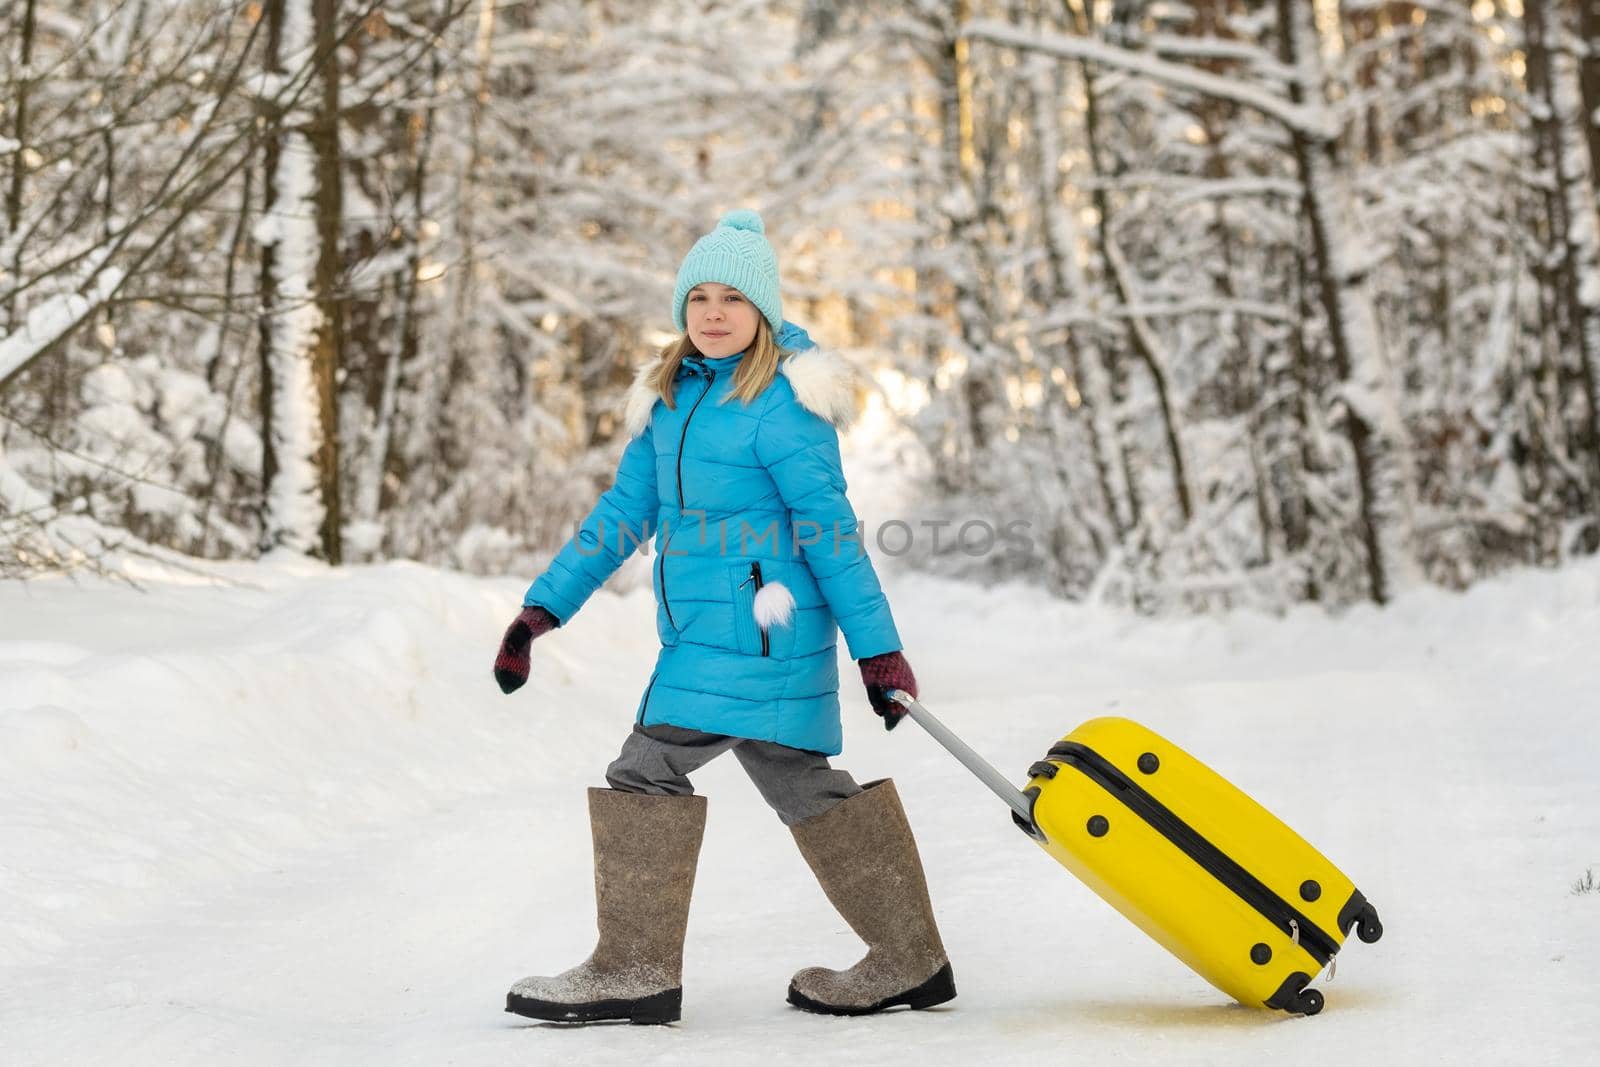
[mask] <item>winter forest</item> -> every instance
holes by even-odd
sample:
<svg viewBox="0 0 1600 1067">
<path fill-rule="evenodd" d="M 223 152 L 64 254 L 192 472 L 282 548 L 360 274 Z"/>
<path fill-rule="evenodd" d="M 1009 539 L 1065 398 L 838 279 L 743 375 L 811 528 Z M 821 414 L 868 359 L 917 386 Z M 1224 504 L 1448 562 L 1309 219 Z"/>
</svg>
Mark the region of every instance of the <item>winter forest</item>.
<svg viewBox="0 0 1600 1067">
<path fill-rule="evenodd" d="M 867 370 L 872 404 L 901 428 L 918 489 L 903 518 L 943 529 L 906 556 L 909 566 L 985 580 L 1024 576 L 1056 595 L 1161 611 L 1388 601 L 1410 581 L 1459 588 L 1512 565 L 1552 567 L 1600 548 L 1600 2 L 1592 0 L 314 0 L 6 0 L 0 17 L 0 577 L 90 568 L 109 550 L 242 559 L 277 550 L 341 564 L 403 557 L 476 573 L 534 573 L 608 483 L 623 442 L 619 398 L 640 361 L 669 339 L 668 296 L 682 251 L 731 206 L 760 209 L 783 262 L 786 315 Z M 1020 520 L 1029 536 L 984 543 L 986 532 Z"/>
<path fill-rule="evenodd" d="M 0 0 L 0 1063 L 7 1067 L 418 1067 L 574 1063 L 738 1065 L 1037 1063 L 1577 1065 L 1598 1049 L 1600 941 L 1600 716 L 1592 665 L 1600 626 L 1600 0 Z M 761 360 L 793 418 L 724 411 L 750 431 L 694 437 L 648 394 L 643 368 L 678 344 L 672 296 L 686 252 L 730 212 L 770 240 L 781 271 L 781 315 L 720 274 L 697 314 L 748 315 L 743 369 Z M 720 492 L 683 496 L 685 441 L 712 489 L 756 483 L 729 513 L 857 518 L 872 581 L 810 553 L 691 558 L 673 594 L 729 629 L 726 650 L 670 620 L 664 522 L 597 592 L 568 567 L 568 609 L 525 592 L 579 554 L 586 515 L 662 512 L 703 534 Z M 1307 956 L 1315 1018 L 1214 983 L 1155 924 L 1175 914 L 1209 927 L 1216 889 L 1273 938 L 1216 952 L 1236 973 Z M 888 959 L 858 917 L 919 921 L 920 972 L 863 1015 L 816 1014 L 790 995 L 803 975 Z M 1240 822 L 1277 816 L 1381 914 L 1387 936 L 1327 951 L 1312 905 L 1356 920 L 1360 903 L 1319 868 L 1272 886 L 1246 862 L 1285 851 Z M 704 824 L 686 845 L 653 813 L 596 820 L 659 718 L 659 763 L 691 785 Z M 606 884 L 631 930 L 676 932 L 661 973 L 682 988 L 605 988 L 606 936 Z M 889 897 L 831 887 L 801 834 L 894 783 L 838 868 Z M 1167 858 L 1127 865 L 1158 905 L 1141 918 L 1049 834 L 1105 855 L 1147 839 Z M 1078 748 L 1107 766 L 1063 831 L 1025 816 Z M 667 1026 L 583 1025 L 523 1007 L 559 986 L 606 1017 L 681 993 Z M 1118 765 L 1071 740 L 1108 719 L 1156 732 Z M 777 803 L 830 770 L 833 807 L 796 821 Z M 799 706 L 835 733 L 791 737 L 766 727 Z M 1183 751 L 1255 800 L 1227 808 Z M 885 687 L 924 703 L 891 733 Z M 780 360 L 771 338 L 809 336 L 823 351 Z M 1214 836 L 1188 811 L 1244 813 Z M 621 954 L 630 983 L 648 970 L 639 939 Z M 658 858 L 603 865 L 623 840 Z"/>
</svg>

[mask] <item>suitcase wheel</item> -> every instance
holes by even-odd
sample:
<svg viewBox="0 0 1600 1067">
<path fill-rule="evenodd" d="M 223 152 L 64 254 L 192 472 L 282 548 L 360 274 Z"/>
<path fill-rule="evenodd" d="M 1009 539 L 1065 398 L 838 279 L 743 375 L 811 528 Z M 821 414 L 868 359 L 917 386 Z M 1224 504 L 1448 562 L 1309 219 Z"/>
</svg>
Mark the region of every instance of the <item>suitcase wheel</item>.
<svg viewBox="0 0 1600 1067">
<path fill-rule="evenodd" d="M 1324 1006 L 1323 994 L 1319 990 L 1307 988 L 1312 978 L 1303 972 L 1296 971 L 1290 974 L 1272 997 L 1264 1002 L 1266 1007 L 1284 1011 L 1292 1015 L 1312 1016 L 1318 1014 Z"/>
<path fill-rule="evenodd" d="M 1324 1006 L 1324 998 L 1322 993 L 1315 989 L 1306 989 L 1299 995 L 1294 1006 L 1289 1009 L 1293 1013 L 1309 1016 L 1318 1014 Z"/>
<path fill-rule="evenodd" d="M 1382 936 L 1383 928 L 1375 908 L 1359 891 L 1355 891 L 1339 914 L 1338 927 L 1343 934 L 1348 935 L 1353 929 L 1362 941 L 1369 944 L 1378 941 Z"/>
</svg>

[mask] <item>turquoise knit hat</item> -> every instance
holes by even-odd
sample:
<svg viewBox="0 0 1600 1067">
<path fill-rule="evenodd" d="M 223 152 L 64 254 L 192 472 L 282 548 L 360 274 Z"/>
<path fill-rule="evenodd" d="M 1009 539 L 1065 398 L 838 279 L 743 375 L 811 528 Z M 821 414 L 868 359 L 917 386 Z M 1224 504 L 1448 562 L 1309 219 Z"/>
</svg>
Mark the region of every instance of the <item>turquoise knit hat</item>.
<svg viewBox="0 0 1600 1067">
<path fill-rule="evenodd" d="M 673 299 L 673 322 L 680 331 L 686 330 L 685 302 L 691 288 L 705 282 L 715 282 L 737 289 L 761 312 L 775 335 L 783 327 L 777 260 L 774 250 L 764 235 L 764 222 L 754 210 L 740 209 L 728 212 L 719 221 L 717 227 L 697 240 L 679 268 Z"/>
</svg>

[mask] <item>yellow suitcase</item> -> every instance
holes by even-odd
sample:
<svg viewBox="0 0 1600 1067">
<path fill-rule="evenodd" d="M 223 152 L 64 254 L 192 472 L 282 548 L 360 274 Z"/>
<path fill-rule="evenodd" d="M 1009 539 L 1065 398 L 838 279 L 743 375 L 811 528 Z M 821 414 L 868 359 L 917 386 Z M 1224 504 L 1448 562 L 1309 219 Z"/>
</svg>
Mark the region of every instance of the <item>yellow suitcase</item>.
<svg viewBox="0 0 1600 1067">
<path fill-rule="evenodd" d="M 1258 803 L 1173 743 L 1129 719 L 1108 717 L 1088 721 L 1053 746 L 1045 759 L 1031 766 L 1029 784 L 1019 792 L 914 699 L 897 690 L 894 695 L 917 721 L 1013 807 L 1013 820 L 1049 854 L 1206 980 L 1243 1004 L 1310 1016 L 1323 1009 L 1323 994 L 1308 984 L 1331 963 L 1352 929 L 1363 942 L 1376 942 L 1383 932 L 1375 909 L 1339 869 Z"/>
</svg>

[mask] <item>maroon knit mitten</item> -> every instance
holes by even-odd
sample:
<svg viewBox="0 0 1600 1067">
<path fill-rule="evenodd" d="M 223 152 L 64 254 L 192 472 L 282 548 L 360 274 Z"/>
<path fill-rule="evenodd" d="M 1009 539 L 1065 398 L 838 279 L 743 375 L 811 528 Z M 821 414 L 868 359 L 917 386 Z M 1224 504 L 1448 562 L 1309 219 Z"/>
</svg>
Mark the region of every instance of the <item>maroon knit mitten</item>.
<svg viewBox="0 0 1600 1067">
<path fill-rule="evenodd" d="M 904 715 L 906 710 L 904 706 L 888 697 L 887 692 L 892 689 L 903 690 L 914 698 L 918 696 L 917 682 L 910 666 L 900 650 L 858 660 L 863 681 L 873 710 L 884 718 L 885 730 L 893 729 Z"/>
<path fill-rule="evenodd" d="M 561 624 L 547 609 L 535 605 L 524 607 L 504 635 L 494 663 L 494 676 L 503 692 L 509 694 L 527 682 L 530 671 L 530 647 L 533 640 Z"/>
</svg>

